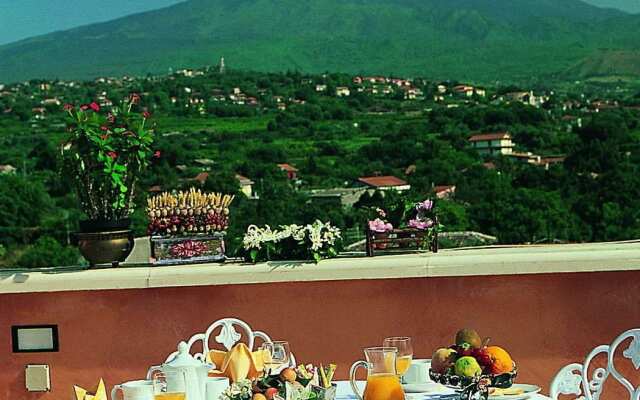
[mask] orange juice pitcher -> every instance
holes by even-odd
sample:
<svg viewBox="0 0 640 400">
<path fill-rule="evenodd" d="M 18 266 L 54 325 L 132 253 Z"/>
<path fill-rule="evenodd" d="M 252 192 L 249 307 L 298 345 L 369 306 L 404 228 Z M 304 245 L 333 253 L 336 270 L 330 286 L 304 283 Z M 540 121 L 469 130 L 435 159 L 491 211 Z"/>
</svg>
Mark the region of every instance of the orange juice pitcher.
<svg viewBox="0 0 640 400">
<path fill-rule="evenodd" d="M 366 361 L 358 361 L 352 365 L 350 372 L 350 380 L 353 391 L 360 400 L 404 400 L 405 396 L 398 377 L 396 367 L 397 348 L 393 347 L 373 347 L 364 350 Z M 367 368 L 367 379 L 364 394 L 360 394 L 355 382 L 356 371 L 361 367 Z"/>
</svg>

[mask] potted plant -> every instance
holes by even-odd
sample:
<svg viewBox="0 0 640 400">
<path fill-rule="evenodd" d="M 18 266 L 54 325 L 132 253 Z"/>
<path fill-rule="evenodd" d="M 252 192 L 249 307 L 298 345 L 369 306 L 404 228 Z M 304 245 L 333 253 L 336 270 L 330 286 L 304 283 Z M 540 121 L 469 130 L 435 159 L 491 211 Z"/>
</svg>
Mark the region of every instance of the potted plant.
<svg viewBox="0 0 640 400">
<path fill-rule="evenodd" d="M 67 104 L 63 107 L 68 114 L 68 127 L 70 137 L 62 149 L 63 172 L 65 176 L 75 188 L 79 199 L 81 208 L 88 219 L 80 222 L 80 232 L 76 235 L 80 251 L 93 267 L 98 264 L 116 264 L 126 258 L 133 249 L 133 235 L 130 229 L 130 215 L 134 207 L 133 203 L 137 178 L 153 157 L 158 157 L 160 153 L 153 150 L 154 134 L 149 122 L 150 115 L 147 111 L 141 112 L 136 111 L 140 98 L 137 94 L 133 94 L 118 106 L 105 110 L 94 102 L 77 106 Z"/>
<path fill-rule="evenodd" d="M 396 209 L 391 212 L 400 218 L 395 221 L 395 226 L 387 220 L 388 213 L 379 208 L 375 209 L 374 219 L 370 219 L 367 224 L 366 250 L 368 256 L 373 256 L 376 250 L 383 251 L 404 251 L 427 250 L 434 252 L 438 252 L 438 232 L 441 227 L 438 220 L 434 202 L 429 199 L 419 202 L 405 201 Z"/>
<path fill-rule="evenodd" d="M 245 260 L 252 262 L 283 260 L 312 260 L 317 263 L 326 258 L 332 258 L 338 255 L 338 248 L 341 237 L 340 229 L 330 224 L 317 220 L 313 223 L 302 226 L 293 224 L 281 226 L 273 231 L 269 225 L 261 228 L 255 225 L 249 226 L 243 238 L 243 245 L 245 253 Z"/>
</svg>

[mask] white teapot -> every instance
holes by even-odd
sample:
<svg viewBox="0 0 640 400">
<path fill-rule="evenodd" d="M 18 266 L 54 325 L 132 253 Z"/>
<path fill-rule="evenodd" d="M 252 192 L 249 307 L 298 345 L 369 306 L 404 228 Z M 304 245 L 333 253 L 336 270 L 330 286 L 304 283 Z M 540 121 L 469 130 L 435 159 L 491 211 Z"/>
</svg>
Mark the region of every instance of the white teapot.
<svg viewBox="0 0 640 400">
<path fill-rule="evenodd" d="M 188 345 L 184 341 L 179 343 L 178 348 L 178 353 L 171 361 L 167 362 L 160 366 L 155 366 L 150 368 L 147 374 L 147 379 L 152 379 L 155 372 L 161 372 L 165 374 L 167 378 L 167 387 L 170 392 L 185 392 L 187 400 L 205 400 L 206 384 L 208 376 L 208 372 L 215 367 L 209 364 L 204 363 L 194 358 L 188 351 Z"/>
</svg>

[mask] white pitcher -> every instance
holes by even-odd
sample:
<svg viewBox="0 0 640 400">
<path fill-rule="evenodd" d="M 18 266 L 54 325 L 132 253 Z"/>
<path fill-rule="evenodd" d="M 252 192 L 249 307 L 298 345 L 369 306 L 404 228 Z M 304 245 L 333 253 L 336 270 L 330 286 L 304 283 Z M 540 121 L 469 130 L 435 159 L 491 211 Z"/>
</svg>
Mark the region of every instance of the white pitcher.
<svg viewBox="0 0 640 400">
<path fill-rule="evenodd" d="M 127 382 L 114 386 L 111 392 L 111 400 L 116 400 L 118 391 L 122 391 L 122 400 L 154 400 L 153 382 L 149 380 L 137 380 Z"/>
<path fill-rule="evenodd" d="M 206 384 L 208 376 L 208 372 L 213 369 L 213 365 L 206 364 L 193 358 L 188 351 L 188 346 L 186 342 L 180 342 L 178 346 L 178 353 L 171 361 L 167 362 L 160 366 L 155 366 L 150 368 L 147 374 L 147 379 L 152 379 L 155 372 L 160 372 L 169 373 L 174 377 L 180 376 L 180 379 L 176 380 L 173 378 L 167 380 L 167 384 L 170 389 L 178 391 L 185 391 L 187 400 L 205 400 Z"/>
</svg>

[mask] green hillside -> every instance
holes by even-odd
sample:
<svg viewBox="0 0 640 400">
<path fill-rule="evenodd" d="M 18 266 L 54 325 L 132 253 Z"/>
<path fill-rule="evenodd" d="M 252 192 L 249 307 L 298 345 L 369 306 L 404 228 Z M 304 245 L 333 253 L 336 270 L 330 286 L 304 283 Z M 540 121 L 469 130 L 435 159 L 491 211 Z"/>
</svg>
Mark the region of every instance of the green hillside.
<svg viewBox="0 0 640 400">
<path fill-rule="evenodd" d="M 101 75 L 141 74 L 165 72 L 170 68 L 193 67 L 215 64 L 222 55 L 230 67 L 266 71 L 294 69 L 312 72 L 335 71 L 355 73 L 381 73 L 481 80 L 516 80 L 534 76 L 561 76 L 581 61 L 599 53 L 600 48 L 619 50 L 640 50 L 640 18 L 612 10 L 598 8 L 576 0 L 193 0 L 167 8 L 34 38 L 0 47 L 0 81 L 12 81 L 35 77 L 86 78 Z"/>
</svg>

